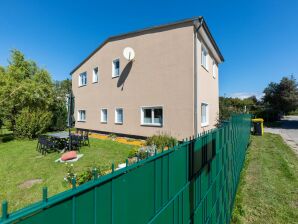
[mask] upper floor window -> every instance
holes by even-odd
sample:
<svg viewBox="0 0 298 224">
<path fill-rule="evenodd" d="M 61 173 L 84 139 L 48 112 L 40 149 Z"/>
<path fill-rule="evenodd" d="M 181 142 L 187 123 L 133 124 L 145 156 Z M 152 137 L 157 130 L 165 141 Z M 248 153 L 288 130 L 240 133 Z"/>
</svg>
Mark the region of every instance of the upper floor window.
<svg viewBox="0 0 298 224">
<path fill-rule="evenodd" d="M 202 103 L 201 106 L 201 126 L 203 127 L 208 125 L 209 123 L 208 108 L 208 104 L 206 103 Z"/>
<path fill-rule="evenodd" d="M 116 77 L 120 76 L 120 59 L 115 59 L 114 61 L 113 59 L 112 68 L 112 77 Z"/>
<path fill-rule="evenodd" d="M 78 121 L 86 121 L 86 111 L 84 110 L 78 110 Z"/>
<path fill-rule="evenodd" d="M 103 123 L 107 123 L 107 118 L 108 114 L 106 113 L 108 113 L 107 109 L 101 109 L 101 122 Z"/>
<path fill-rule="evenodd" d="M 213 60 L 212 65 L 212 72 L 213 78 L 216 78 L 216 72 L 217 66 L 215 60 Z"/>
<path fill-rule="evenodd" d="M 201 59 L 201 63 L 203 67 L 207 70 L 208 70 L 208 52 L 205 46 L 202 44 Z"/>
<path fill-rule="evenodd" d="M 99 71 L 98 67 L 97 67 L 93 69 L 93 77 L 92 80 L 93 78 L 92 82 L 94 83 L 97 83 L 99 78 Z"/>
<path fill-rule="evenodd" d="M 88 73 L 84 72 L 80 74 L 79 77 L 79 86 L 83 86 L 87 85 L 87 74 Z"/>
<path fill-rule="evenodd" d="M 141 124 L 143 125 L 147 125 L 162 126 L 163 122 L 163 111 L 162 107 L 146 107 L 141 109 Z"/>
<path fill-rule="evenodd" d="M 115 123 L 118 124 L 123 124 L 123 109 L 121 108 L 117 108 L 115 111 Z"/>
</svg>

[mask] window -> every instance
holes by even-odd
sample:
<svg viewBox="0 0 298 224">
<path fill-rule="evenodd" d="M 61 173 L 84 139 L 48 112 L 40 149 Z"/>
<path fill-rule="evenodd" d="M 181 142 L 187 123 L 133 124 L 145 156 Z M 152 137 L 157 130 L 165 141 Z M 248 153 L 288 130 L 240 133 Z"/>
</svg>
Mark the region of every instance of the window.
<svg viewBox="0 0 298 224">
<path fill-rule="evenodd" d="M 78 121 L 86 121 L 86 111 L 84 110 L 78 110 Z"/>
<path fill-rule="evenodd" d="M 208 119 L 208 104 L 204 103 L 202 103 L 201 106 L 201 123 L 202 127 L 207 126 L 209 122 Z"/>
<path fill-rule="evenodd" d="M 98 81 L 98 77 L 99 79 L 98 74 L 99 76 L 98 71 L 99 73 L 98 67 L 97 67 L 93 69 L 93 81 L 92 79 L 93 83 L 97 83 Z"/>
<path fill-rule="evenodd" d="M 79 77 L 79 86 L 83 86 L 87 85 L 87 74 L 88 73 L 84 72 L 80 74 Z"/>
<path fill-rule="evenodd" d="M 103 123 L 107 123 L 107 109 L 101 109 L 101 122 Z"/>
<path fill-rule="evenodd" d="M 201 59 L 201 63 L 203 67 L 207 70 L 208 70 L 208 52 L 205 46 L 203 44 L 202 46 Z"/>
<path fill-rule="evenodd" d="M 215 60 L 213 60 L 212 66 L 212 70 L 213 78 L 216 78 L 216 66 L 217 66 L 215 62 Z"/>
<path fill-rule="evenodd" d="M 143 125 L 147 125 L 162 126 L 163 122 L 163 111 L 162 107 L 152 107 L 148 108 L 142 108 L 141 111 L 141 124 Z"/>
<path fill-rule="evenodd" d="M 115 111 L 115 123 L 118 124 L 123 124 L 123 109 L 121 108 L 117 108 Z"/>
<path fill-rule="evenodd" d="M 79 77 L 79 86 L 83 86 L 87 85 L 87 74 L 88 73 L 84 72 L 80 74 Z"/>
<path fill-rule="evenodd" d="M 113 59 L 112 68 L 112 77 L 116 77 L 120 76 L 120 61 L 119 59 L 115 59 L 114 61 Z"/>
</svg>

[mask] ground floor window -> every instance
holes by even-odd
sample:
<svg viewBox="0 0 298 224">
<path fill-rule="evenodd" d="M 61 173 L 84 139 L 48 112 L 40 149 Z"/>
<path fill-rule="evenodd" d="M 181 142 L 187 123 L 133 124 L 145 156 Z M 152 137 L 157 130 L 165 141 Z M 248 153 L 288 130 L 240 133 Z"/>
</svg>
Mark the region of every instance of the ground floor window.
<svg viewBox="0 0 298 224">
<path fill-rule="evenodd" d="M 207 126 L 209 124 L 208 115 L 208 104 L 206 103 L 202 103 L 201 106 L 201 125 L 203 126 Z"/>
<path fill-rule="evenodd" d="M 103 123 L 107 123 L 107 119 L 108 113 L 107 109 L 101 109 L 101 122 Z"/>
<path fill-rule="evenodd" d="M 86 121 L 86 111 L 84 110 L 78 110 L 78 121 Z"/>
<path fill-rule="evenodd" d="M 123 109 L 121 108 L 117 108 L 115 111 L 115 123 L 120 124 L 124 123 L 123 122 Z"/>
<path fill-rule="evenodd" d="M 163 111 L 162 107 L 143 107 L 141 110 L 141 124 L 144 125 L 151 125 L 162 126 L 163 122 Z"/>
</svg>

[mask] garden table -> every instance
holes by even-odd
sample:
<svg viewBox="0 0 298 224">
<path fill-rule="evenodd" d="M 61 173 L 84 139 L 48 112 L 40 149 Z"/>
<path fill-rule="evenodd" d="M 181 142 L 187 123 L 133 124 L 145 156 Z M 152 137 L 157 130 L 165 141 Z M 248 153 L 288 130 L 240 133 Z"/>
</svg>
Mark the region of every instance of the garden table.
<svg viewBox="0 0 298 224">
<path fill-rule="evenodd" d="M 45 134 L 50 137 L 53 142 L 54 142 L 57 149 L 62 150 L 64 151 L 67 147 L 69 138 L 69 133 L 67 132 L 55 132 L 57 133 L 53 133 Z"/>
</svg>

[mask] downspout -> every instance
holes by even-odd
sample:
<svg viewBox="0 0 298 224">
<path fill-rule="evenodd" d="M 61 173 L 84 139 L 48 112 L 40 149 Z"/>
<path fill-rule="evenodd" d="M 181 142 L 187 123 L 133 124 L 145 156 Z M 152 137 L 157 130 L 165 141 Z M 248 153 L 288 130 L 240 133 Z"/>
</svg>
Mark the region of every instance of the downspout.
<svg viewBox="0 0 298 224">
<path fill-rule="evenodd" d="M 198 18 L 199 24 L 199 25 L 197 28 L 195 22 L 194 25 L 194 62 L 194 135 L 197 135 L 198 133 L 198 124 L 197 126 L 198 120 L 198 116 L 197 118 L 198 112 L 197 108 L 198 104 L 198 99 L 197 95 L 198 91 L 197 80 L 198 80 L 197 67 L 198 69 L 197 62 L 197 34 L 203 23 L 203 18 L 199 19 Z"/>
</svg>

